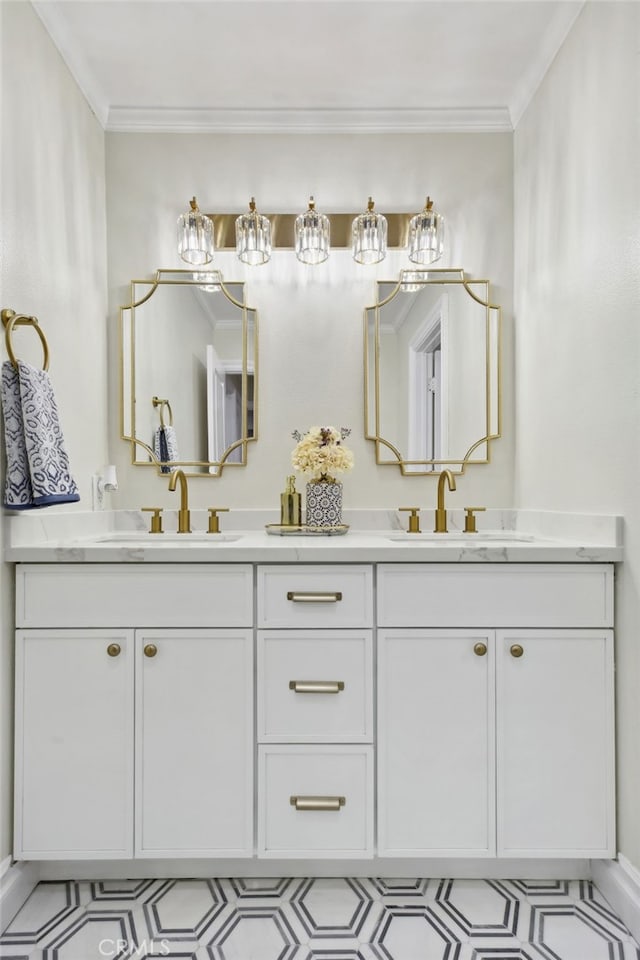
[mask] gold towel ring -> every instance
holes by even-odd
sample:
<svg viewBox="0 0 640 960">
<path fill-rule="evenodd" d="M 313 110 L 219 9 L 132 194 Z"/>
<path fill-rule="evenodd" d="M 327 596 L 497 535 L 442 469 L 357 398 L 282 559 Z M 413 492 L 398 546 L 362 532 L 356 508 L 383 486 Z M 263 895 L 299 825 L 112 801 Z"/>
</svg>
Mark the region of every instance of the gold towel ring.
<svg viewBox="0 0 640 960">
<path fill-rule="evenodd" d="M 14 368 L 18 369 L 18 363 L 12 345 L 12 336 L 14 327 L 21 325 L 29 325 L 33 327 L 37 333 L 41 341 L 43 349 L 43 370 L 47 371 L 49 367 L 49 347 L 44 333 L 39 324 L 37 317 L 17 314 L 11 309 L 8 308 L 1 311 L 0 316 L 5 327 L 5 338 L 7 354 Z"/>
<path fill-rule="evenodd" d="M 154 407 L 159 407 L 160 418 L 161 426 L 163 427 L 167 426 L 164 420 L 164 409 L 166 406 L 169 416 L 169 426 L 173 426 L 173 415 L 170 403 L 167 399 L 163 399 L 156 396 L 152 397 L 152 403 Z"/>
</svg>

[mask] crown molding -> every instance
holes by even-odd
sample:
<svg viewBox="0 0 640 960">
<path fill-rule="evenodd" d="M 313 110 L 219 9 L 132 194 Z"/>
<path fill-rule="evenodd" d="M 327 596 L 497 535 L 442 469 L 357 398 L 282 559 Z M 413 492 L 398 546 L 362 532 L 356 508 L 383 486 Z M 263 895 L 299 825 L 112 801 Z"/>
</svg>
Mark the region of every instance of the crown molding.
<svg viewBox="0 0 640 960">
<path fill-rule="evenodd" d="M 585 4 L 585 0 L 579 0 L 562 5 L 557 11 L 547 30 L 537 56 L 517 86 L 509 106 L 509 111 L 512 129 L 516 127 L 541 84 L 546 74 L 568 35 Z"/>
<path fill-rule="evenodd" d="M 508 108 L 377 109 L 214 109 L 142 108 L 110 107 L 105 129 L 109 132 L 263 134 L 346 134 L 479 132 L 484 133 L 513 132 Z"/>
<path fill-rule="evenodd" d="M 108 117 L 109 107 L 101 89 L 96 84 L 94 75 L 83 56 L 78 53 L 77 45 L 73 42 L 63 18 L 59 17 L 57 9 L 55 4 L 50 4 L 44 0 L 31 0 L 31 4 L 53 43 L 101 126 L 105 128 Z"/>
</svg>

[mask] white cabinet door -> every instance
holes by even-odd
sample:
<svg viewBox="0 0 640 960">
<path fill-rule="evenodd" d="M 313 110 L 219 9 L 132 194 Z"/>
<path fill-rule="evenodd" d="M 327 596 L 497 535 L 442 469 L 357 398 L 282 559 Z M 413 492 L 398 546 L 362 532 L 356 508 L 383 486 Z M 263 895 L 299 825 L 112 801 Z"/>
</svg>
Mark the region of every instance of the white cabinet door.
<svg viewBox="0 0 640 960">
<path fill-rule="evenodd" d="M 124 630 L 56 630 L 19 630 L 16 635 L 16 723 L 15 856 L 19 859 L 113 859 L 133 856 L 133 632 Z"/>
<path fill-rule="evenodd" d="M 251 630 L 227 629 L 163 630 L 136 630 L 136 857 L 174 857 L 251 856 L 253 852 L 253 639 Z"/>
<path fill-rule="evenodd" d="M 378 730 L 378 840 L 380 856 L 487 856 L 495 852 L 494 677 L 494 639 L 492 631 L 480 630 L 387 629 L 378 631 L 378 679 L 379 701 Z"/>
<path fill-rule="evenodd" d="M 614 808 L 613 636 L 609 630 L 516 630 L 497 633 L 497 757 L 498 779 L 498 856 L 609 857 L 615 855 Z"/>
</svg>

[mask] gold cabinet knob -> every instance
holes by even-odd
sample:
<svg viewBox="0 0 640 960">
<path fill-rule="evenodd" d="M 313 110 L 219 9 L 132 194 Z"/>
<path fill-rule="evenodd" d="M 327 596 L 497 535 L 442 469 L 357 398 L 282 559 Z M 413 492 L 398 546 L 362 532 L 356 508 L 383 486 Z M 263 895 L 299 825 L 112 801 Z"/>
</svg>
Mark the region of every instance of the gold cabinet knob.
<svg viewBox="0 0 640 960">
<path fill-rule="evenodd" d="M 487 647 L 486 643 L 482 642 L 477 642 L 474 646 L 473 650 L 476 655 L 481 657 L 486 655 L 487 651 Z"/>
<path fill-rule="evenodd" d="M 116 643 L 110 643 L 107 648 L 107 652 L 110 657 L 117 657 L 121 652 L 121 648 L 120 644 Z"/>
<path fill-rule="evenodd" d="M 149 658 L 155 657 L 157 653 L 157 645 L 149 643 L 144 646 L 144 655 Z"/>
<path fill-rule="evenodd" d="M 524 650 L 521 644 L 513 644 L 510 648 L 511 655 L 515 658 L 519 658 L 523 656 Z"/>
</svg>

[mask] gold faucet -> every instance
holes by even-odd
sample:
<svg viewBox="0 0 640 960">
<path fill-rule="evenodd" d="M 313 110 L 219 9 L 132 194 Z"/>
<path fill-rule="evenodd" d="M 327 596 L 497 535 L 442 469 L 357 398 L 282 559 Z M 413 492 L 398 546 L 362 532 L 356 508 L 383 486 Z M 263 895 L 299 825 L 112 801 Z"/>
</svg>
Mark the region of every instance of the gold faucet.
<svg viewBox="0 0 640 960">
<path fill-rule="evenodd" d="M 175 491 L 177 482 L 180 481 L 180 508 L 178 512 L 178 533 L 191 533 L 190 522 L 190 512 L 188 506 L 188 490 L 187 479 L 182 469 L 179 469 L 172 473 L 169 482 L 169 491 Z"/>
<path fill-rule="evenodd" d="M 435 524 L 434 533 L 447 533 L 447 513 L 444 506 L 444 493 L 445 479 L 448 483 L 449 491 L 456 491 L 456 484 L 455 479 L 452 473 L 449 469 L 445 469 L 439 474 L 437 497 L 437 508 L 435 512 Z"/>
</svg>

